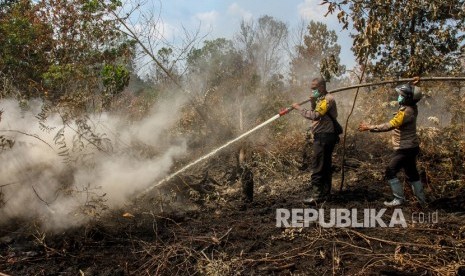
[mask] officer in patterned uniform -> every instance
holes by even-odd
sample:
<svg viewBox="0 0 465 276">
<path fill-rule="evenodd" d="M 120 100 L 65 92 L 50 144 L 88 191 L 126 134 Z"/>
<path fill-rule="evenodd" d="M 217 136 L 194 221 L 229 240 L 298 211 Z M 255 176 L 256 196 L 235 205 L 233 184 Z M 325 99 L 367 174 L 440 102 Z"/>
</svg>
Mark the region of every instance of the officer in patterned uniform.
<svg viewBox="0 0 465 276">
<path fill-rule="evenodd" d="M 314 140 L 312 148 L 313 150 L 313 155 L 311 181 L 311 197 L 304 199 L 304 203 L 309 204 L 314 204 L 318 201 L 325 201 L 330 194 L 332 181 L 332 155 L 335 145 L 338 141 L 338 134 L 335 134 L 333 122 L 337 117 L 337 107 L 333 96 L 327 93 L 325 80 L 321 78 L 312 79 L 311 87 L 312 91 L 312 97 L 316 103 L 312 110 L 308 110 L 295 103 L 292 105 L 294 109 L 299 110 L 302 116 L 312 121 L 311 130 L 313 134 Z"/>
<path fill-rule="evenodd" d="M 418 201 L 422 207 L 426 207 L 426 202 L 422 183 L 416 165 L 417 157 L 419 153 L 419 140 L 416 131 L 416 124 L 418 113 L 417 103 L 421 98 L 421 94 L 418 87 L 413 86 L 409 84 L 404 84 L 396 87 L 395 89 L 398 95 L 399 110 L 389 122 L 378 125 L 369 125 L 362 122 L 359 126 L 359 131 L 384 132 L 394 130 L 392 138 L 394 153 L 385 172 L 385 176 L 391 188 L 394 198 L 391 202 L 384 202 L 385 205 L 391 207 L 402 205 L 405 201 L 403 186 L 397 177 L 397 173 L 403 168 L 407 180 L 411 185 L 414 193 Z"/>
</svg>

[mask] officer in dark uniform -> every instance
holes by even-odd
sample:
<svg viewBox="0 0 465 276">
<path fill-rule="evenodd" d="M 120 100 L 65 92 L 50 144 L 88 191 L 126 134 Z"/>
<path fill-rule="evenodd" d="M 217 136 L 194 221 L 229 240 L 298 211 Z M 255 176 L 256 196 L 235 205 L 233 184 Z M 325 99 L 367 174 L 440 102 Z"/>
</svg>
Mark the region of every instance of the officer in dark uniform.
<svg viewBox="0 0 465 276">
<path fill-rule="evenodd" d="M 315 101 L 314 109 L 310 110 L 303 108 L 297 103 L 292 104 L 293 108 L 300 111 L 302 116 L 312 121 L 311 129 L 314 139 L 312 148 L 313 152 L 311 183 L 311 197 L 304 199 L 304 203 L 313 204 L 319 201 L 324 201 L 330 195 L 332 183 L 332 154 L 339 137 L 335 132 L 333 120 L 337 119 L 337 107 L 333 96 L 327 93 L 325 80 L 321 78 L 316 78 L 311 82 L 312 96 Z"/>
</svg>

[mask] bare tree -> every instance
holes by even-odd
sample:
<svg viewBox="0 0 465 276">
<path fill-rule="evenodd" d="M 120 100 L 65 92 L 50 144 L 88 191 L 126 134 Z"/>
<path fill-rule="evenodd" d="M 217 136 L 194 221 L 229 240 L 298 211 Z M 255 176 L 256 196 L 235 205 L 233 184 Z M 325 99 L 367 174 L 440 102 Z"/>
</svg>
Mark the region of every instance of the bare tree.
<svg viewBox="0 0 465 276">
<path fill-rule="evenodd" d="M 153 64 L 159 70 L 165 74 L 189 99 L 192 105 L 203 120 L 207 120 L 206 111 L 199 109 L 199 105 L 187 89 L 185 89 L 181 82 L 181 75 L 186 71 L 182 69 L 188 54 L 197 42 L 202 39 L 199 26 L 193 33 L 182 27 L 183 31 L 183 37 L 175 43 L 167 39 L 164 34 L 164 25 L 161 17 L 162 1 L 159 1 L 159 6 L 149 6 L 149 3 L 138 0 L 126 2 L 124 7 L 117 11 L 113 11 L 112 14 L 121 25 L 121 31 L 134 41 L 138 48 L 136 63 L 138 63 L 140 68 L 144 69 L 145 66 Z M 169 60 L 161 60 L 168 57 L 167 53 L 169 53 Z M 175 70 L 176 68 L 180 71 Z"/>
<path fill-rule="evenodd" d="M 282 56 L 280 53 L 284 51 L 288 35 L 288 29 L 285 23 L 277 20 L 270 16 L 266 15 L 260 18 L 259 18 L 257 23 L 253 22 L 242 21 L 240 32 L 236 36 L 236 41 L 239 47 L 247 58 L 247 62 L 248 62 L 255 67 L 260 78 L 263 83 L 271 79 L 274 74 L 282 73 Z"/>
</svg>

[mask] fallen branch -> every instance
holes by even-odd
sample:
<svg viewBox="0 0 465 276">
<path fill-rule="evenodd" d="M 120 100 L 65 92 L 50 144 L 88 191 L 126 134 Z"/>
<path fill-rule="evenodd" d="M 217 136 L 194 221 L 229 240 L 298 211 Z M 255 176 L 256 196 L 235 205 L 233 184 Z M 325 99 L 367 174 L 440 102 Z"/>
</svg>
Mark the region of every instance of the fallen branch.
<svg viewBox="0 0 465 276">
<path fill-rule="evenodd" d="M 401 242 L 394 241 L 373 237 L 366 235 L 354 230 L 349 229 L 348 231 L 355 234 L 364 239 L 368 240 L 372 240 L 392 245 L 400 245 L 413 247 L 413 246 L 432 249 L 438 250 L 436 249 L 448 249 L 457 250 L 457 247 L 446 246 L 438 245 L 432 245 L 415 243 Z M 459 249 L 465 250 L 465 248 L 461 248 Z"/>
<path fill-rule="evenodd" d="M 34 187 L 35 186 L 31 185 L 32 189 L 39 200 L 43 202 L 45 204 L 47 205 L 45 206 L 49 206 L 49 203 L 47 202 L 43 199 L 42 198 L 38 193 Z"/>
<path fill-rule="evenodd" d="M 279 266 L 269 266 L 257 269 L 260 271 L 275 272 L 276 272 L 284 270 L 289 269 L 295 268 L 295 263 L 291 263 L 287 264 Z"/>
<path fill-rule="evenodd" d="M 14 182 L 13 182 L 5 184 L 0 185 L 0 188 L 12 185 L 21 183 L 18 181 Z"/>
<path fill-rule="evenodd" d="M 18 133 L 35 138 L 39 140 L 44 143 L 53 150 L 55 151 L 53 147 L 45 141 L 38 136 L 39 135 L 33 134 L 29 134 L 21 131 L 15 130 L 0 130 L 0 132 L 11 132 Z"/>
<path fill-rule="evenodd" d="M 233 228 L 231 228 L 233 227 L 229 228 L 227 232 L 219 238 L 214 237 L 216 236 L 211 236 L 210 238 L 213 243 L 207 246 L 201 250 L 201 254 L 202 253 L 213 245 L 219 245 L 224 238 L 229 235 L 229 234 Z"/>
</svg>

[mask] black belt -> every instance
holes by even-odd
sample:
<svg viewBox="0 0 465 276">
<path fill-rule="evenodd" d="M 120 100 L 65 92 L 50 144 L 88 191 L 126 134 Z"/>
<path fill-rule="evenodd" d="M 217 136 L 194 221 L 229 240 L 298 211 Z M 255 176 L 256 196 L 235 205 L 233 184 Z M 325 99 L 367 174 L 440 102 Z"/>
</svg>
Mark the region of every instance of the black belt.
<svg viewBox="0 0 465 276">
<path fill-rule="evenodd" d="M 327 139 L 336 138 L 337 135 L 334 133 L 314 133 L 314 139 L 324 139 L 322 140 Z"/>
</svg>

